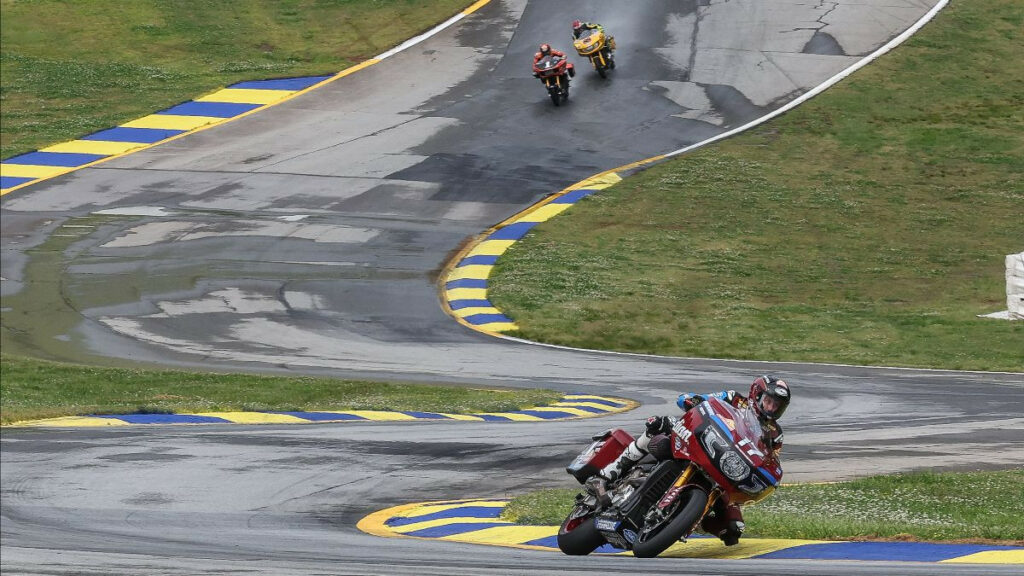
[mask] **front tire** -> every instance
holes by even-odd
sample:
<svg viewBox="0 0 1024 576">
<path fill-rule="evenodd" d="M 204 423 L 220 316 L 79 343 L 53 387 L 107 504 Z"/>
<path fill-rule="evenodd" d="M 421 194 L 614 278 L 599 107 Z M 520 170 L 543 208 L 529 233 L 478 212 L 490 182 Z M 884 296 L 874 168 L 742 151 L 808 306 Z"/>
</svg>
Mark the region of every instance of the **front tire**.
<svg viewBox="0 0 1024 576">
<path fill-rule="evenodd" d="M 680 494 L 679 499 L 676 504 L 680 509 L 661 525 L 649 526 L 647 519 L 633 546 L 633 556 L 645 558 L 655 557 L 666 550 L 692 528 L 700 518 L 706 506 L 708 499 L 708 495 L 702 488 L 694 487 Z"/>
<path fill-rule="evenodd" d="M 594 515 L 579 517 L 584 511 L 579 504 L 573 510 L 562 524 L 557 535 L 558 548 L 566 555 L 580 556 L 589 554 L 604 544 L 606 540 L 596 528 Z"/>
</svg>

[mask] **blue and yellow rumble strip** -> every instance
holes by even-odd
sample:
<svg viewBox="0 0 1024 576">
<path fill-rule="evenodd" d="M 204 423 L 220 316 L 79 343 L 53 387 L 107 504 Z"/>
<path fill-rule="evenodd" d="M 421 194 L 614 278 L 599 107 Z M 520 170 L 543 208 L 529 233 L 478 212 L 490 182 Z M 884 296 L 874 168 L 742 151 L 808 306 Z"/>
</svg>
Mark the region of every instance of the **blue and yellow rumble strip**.
<svg viewBox="0 0 1024 576">
<path fill-rule="evenodd" d="M 443 281 L 441 287 L 443 307 L 460 323 L 475 330 L 493 335 L 518 330 L 514 320 L 495 307 L 487 297 L 488 279 L 497 260 L 510 246 L 521 239 L 535 226 L 556 216 L 587 196 L 616 184 L 622 180 L 621 172 L 661 160 L 665 156 L 656 156 L 595 175 L 570 186 L 546 198 L 490 229 L 471 242 L 454 258 L 450 261 L 441 277 Z"/>
<path fill-rule="evenodd" d="M 491 304 L 487 297 L 487 280 L 498 257 L 517 241 L 524 237 L 533 227 L 561 213 L 583 198 L 618 182 L 622 179 L 616 172 L 607 172 L 582 181 L 551 196 L 491 229 L 454 259 L 444 278 L 443 299 L 447 310 L 461 323 L 477 330 L 490 333 L 505 332 L 517 329 L 516 323 Z"/>
<path fill-rule="evenodd" d="M 142 424 L 276 424 L 381 421 L 451 420 L 500 422 L 519 422 L 561 420 L 588 418 L 631 410 L 637 406 L 637 402 L 618 398 L 581 394 L 567 394 L 560 401 L 548 406 L 540 406 L 516 411 L 472 414 L 459 414 L 413 411 L 391 411 L 353 410 L 340 412 L 328 411 L 298 411 L 174 413 L 166 414 L 120 414 L 73 416 L 18 422 L 10 426 L 57 427 L 77 427 L 122 426 Z"/>
<path fill-rule="evenodd" d="M 13 157 L 0 162 L 0 195 L 42 179 L 46 179 L 134 151 L 162 143 L 173 138 L 237 118 L 283 100 L 333 78 L 333 76 L 304 77 L 241 82 L 207 95 L 109 129 L 103 130 L 78 139 L 50 146 L 37 151 Z"/>
<path fill-rule="evenodd" d="M 678 543 L 662 554 L 663 557 L 736 559 L 757 558 L 778 559 L 893 561 L 964 563 L 1024 564 L 1024 547 L 991 545 L 927 543 L 921 542 L 845 542 L 802 540 L 746 538 L 734 547 L 726 547 L 716 538 L 696 536 L 683 543 Z M 558 552 L 556 538 L 558 526 L 518 525 L 500 517 L 509 501 L 502 499 L 475 499 L 408 504 L 379 511 L 364 518 L 357 525 L 360 530 L 376 536 L 422 538 Z M 630 554 L 606 544 L 595 552 L 602 554 Z"/>
</svg>

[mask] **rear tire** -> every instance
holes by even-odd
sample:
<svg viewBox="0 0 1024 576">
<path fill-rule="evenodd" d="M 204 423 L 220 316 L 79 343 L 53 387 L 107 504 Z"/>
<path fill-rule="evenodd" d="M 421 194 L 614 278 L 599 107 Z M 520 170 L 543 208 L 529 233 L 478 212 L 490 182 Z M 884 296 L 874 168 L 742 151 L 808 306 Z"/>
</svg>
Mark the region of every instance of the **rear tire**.
<svg viewBox="0 0 1024 576">
<path fill-rule="evenodd" d="M 708 501 L 708 495 L 702 488 L 694 487 L 682 493 L 679 497 L 681 501 L 676 505 L 682 508 L 663 526 L 655 527 L 653 532 L 648 535 L 644 541 L 640 542 L 640 534 L 634 543 L 633 552 L 634 556 L 645 558 L 655 557 L 669 548 L 693 527 L 700 518 Z M 647 528 L 646 523 L 643 529 Z"/>
<path fill-rule="evenodd" d="M 576 556 L 588 555 L 607 542 L 595 526 L 595 519 L 593 515 L 585 518 L 572 529 L 567 531 L 567 526 L 579 519 L 570 514 L 559 529 L 557 537 L 558 548 L 565 554 Z M 574 508 L 573 513 L 578 509 Z"/>
</svg>

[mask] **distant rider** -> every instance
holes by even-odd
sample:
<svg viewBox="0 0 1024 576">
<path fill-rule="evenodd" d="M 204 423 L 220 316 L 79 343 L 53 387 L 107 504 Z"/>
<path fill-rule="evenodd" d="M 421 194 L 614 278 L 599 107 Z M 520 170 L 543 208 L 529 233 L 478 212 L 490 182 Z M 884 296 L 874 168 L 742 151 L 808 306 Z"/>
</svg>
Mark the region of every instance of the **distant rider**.
<svg viewBox="0 0 1024 576">
<path fill-rule="evenodd" d="M 778 458 L 783 442 L 783 433 L 778 421 L 790 403 L 790 390 L 787 382 L 765 374 L 753 380 L 748 398 L 732 390 L 706 395 L 684 393 L 677 398 L 677 405 L 686 412 L 712 396 L 739 408 L 752 407 L 757 415 L 763 431 L 762 441 L 774 457 Z M 607 484 L 621 477 L 648 453 L 648 445 L 653 437 L 660 434 L 667 434 L 671 431 L 676 419 L 666 416 L 654 416 L 647 419 L 645 433 L 631 443 L 617 459 L 598 472 L 598 474 L 587 481 L 587 489 L 596 494 L 604 494 Z M 727 502 L 724 494 L 715 503 L 712 510 L 715 514 L 706 516 L 701 524 L 702 531 L 719 536 L 727 546 L 736 545 L 745 527 L 741 509 L 738 505 Z"/>
<path fill-rule="evenodd" d="M 566 58 L 565 53 L 551 48 L 550 44 L 545 43 L 540 45 L 537 53 L 535 53 L 534 60 L 534 67 L 543 58 L 549 56 L 554 56 L 563 58 Z M 569 76 L 573 77 L 575 74 L 574 66 L 571 62 L 567 62 L 567 71 Z M 534 77 L 539 77 L 538 72 L 534 72 Z"/>
<path fill-rule="evenodd" d="M 573 35 L 574 39 L 578 39 L 584 31 L 591 30 L 599 30 L 604 33 L 605 29 L 601 25 L 589 22 L 583 22 L 579 20 L 574 20 L 572 23 Z"/>
<path fill-rule="evenodd" d="M 614 68 L 614 58 L 613 53 L 615 45 L 614 38 L 608 35 L 603 26 L 596 23 L 586 22 L 579 20 L 572 21 L 573 39 L 579 39 L 584 32 L 590 30 L 598 30 L 606 35 L 606 40 L 605 55 L 611 68 Z"/>
</svg>

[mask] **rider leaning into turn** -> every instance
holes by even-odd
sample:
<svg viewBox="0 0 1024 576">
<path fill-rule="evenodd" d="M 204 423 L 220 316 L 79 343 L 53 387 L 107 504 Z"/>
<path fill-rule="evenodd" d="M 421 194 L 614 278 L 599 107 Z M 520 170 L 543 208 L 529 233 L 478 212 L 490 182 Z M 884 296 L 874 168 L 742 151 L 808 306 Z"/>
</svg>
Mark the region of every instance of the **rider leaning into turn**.
<svg viewBox="0 0 1024 576">
<path fill-rule="evenodd" d="M 758 416 L 764 434 L 762 440 L 771 453 L 777 458 L 783 443 L 782 429 L 777 420 L 784 413 L 790 402 L 790 391 L 787 382 L 765 374 L 753 380 L 748 398 L 732 390 L 706 395 L 688 393 L 680 394 L 676 404 L 686 412 L 710 397 L 715 397 L 738 408 L 752 407 Z M 598 472 L 596 476 L 587 481 L 587 489 L 595 493 L 603 493 L 606 484 L 620 477 L 648 453 L 648 446 L 652 437 L 670 432 L 676 419 L 666 416 L 655 416 L 647 419 L 645 433 L 629 444 L 619 458 Z M 701 524 L 702 531 L 719 536 L 728 547 L 737 543 L 745 527 L 741 509 L 738 505 L 728 502 L 724 494 L 715 503 L 712 509 L 713 513 L 706 516 Z"/>
</svg>

